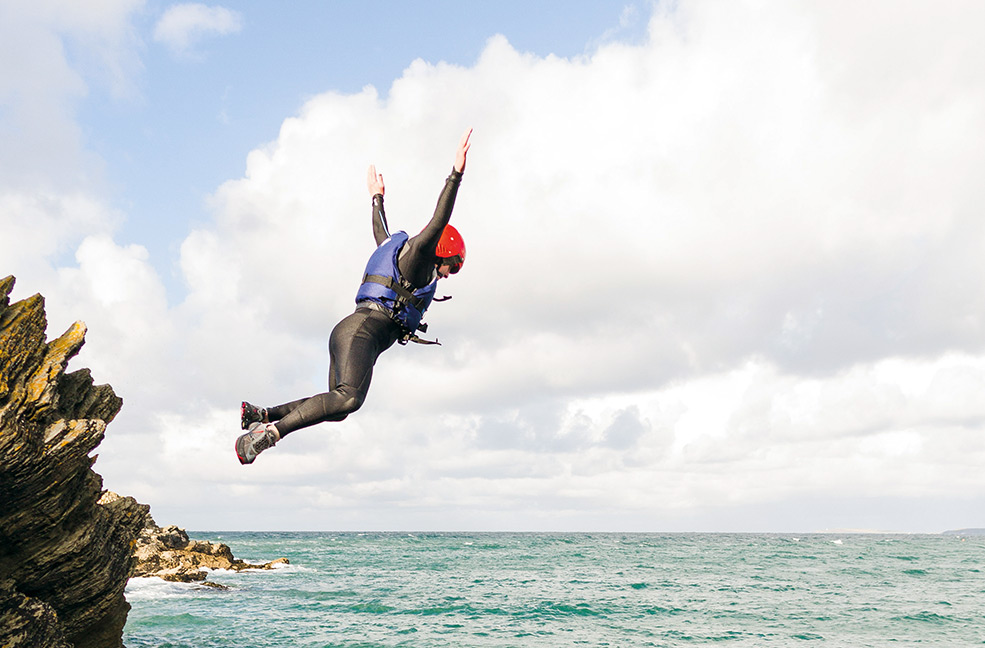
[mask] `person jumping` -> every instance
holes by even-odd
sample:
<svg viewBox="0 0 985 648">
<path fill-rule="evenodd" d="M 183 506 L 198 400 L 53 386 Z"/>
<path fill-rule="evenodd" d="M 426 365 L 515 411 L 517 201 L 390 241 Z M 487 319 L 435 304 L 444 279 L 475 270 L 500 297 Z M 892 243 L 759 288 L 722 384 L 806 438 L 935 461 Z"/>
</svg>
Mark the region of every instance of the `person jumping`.
<svg viewBox="0 0 985 648">
<path fill-rule="evenodd" d="M 273 407 L 261 408 L 244 401 L 241 405 L 241 428 L 248 431 L 237 438 L 234 449 L 241 464 L 251 464 L 261 452 L 273 446 L 292 431 L 327 421 L 341 421 L 361 407 L 369 390 L 374 365 L 378 357 L 396 342 L 405 344 L 409 341 L 428 343 L 417 336 L 417 331 L 427 329 L 420 320 L 434 298 L 437 281 L 459 272 L 465 260 L 466 250 L 462 236 L 449 222 L 465 167 L 472 129 L 468 129 L 461 138 L 456 151 L 453 170 L 446 180 L 430 223 L 413 238 L 402 230 L 390 235 L 384 211 L 385 183 L 373 164 L 369 166 L 367 182 L 372 201 L 373 230 L 377 248 L 370 257 L 356 297 L 356 310 L 336 324 L 330 336 L 329 391 Z"/>
</svg>

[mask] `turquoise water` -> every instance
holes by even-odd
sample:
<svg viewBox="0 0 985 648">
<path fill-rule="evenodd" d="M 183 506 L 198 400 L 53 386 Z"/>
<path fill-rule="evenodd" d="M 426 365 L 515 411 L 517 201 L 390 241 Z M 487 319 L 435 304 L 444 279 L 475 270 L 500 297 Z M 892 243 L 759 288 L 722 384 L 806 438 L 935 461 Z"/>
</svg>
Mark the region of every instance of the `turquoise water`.
<svg viewBox="0 0 985 648">
<path fill-rule="evenodd" d="M 213 572 L 209 578 L 230 588 L 225 591 L 148 579 L 132 579 L 126 591 L 132 607 L 123 640 L 128 647 L 411 647 L 704 646 L 968 646 L 985 644 L 985 538 L 923 535 L 593 534 L 227 533 L 193 535 L 197 538 L 228 543 L 236 556 L 253 562 L 288 557 L 292 565 L 272 571 Z"/>
</svg>

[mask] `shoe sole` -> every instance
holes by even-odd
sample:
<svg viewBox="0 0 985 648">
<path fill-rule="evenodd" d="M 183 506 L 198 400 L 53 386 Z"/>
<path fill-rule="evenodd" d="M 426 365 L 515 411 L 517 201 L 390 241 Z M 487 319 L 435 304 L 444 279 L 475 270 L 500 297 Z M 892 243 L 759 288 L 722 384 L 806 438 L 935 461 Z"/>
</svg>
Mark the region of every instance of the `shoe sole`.
<svg viewBox="0 0 985 648">
<path fill-rule="evenodd" d="M 245 402 L 241 402 L 241 429 L 246 430 L 249 424 L 246 419 L 246 408 L 247 402 L 243 401 Z"/>
<path fill-rule="evenodd" d="M 265 423 L 264 418 L 267 418 L 262 414 L 263 409 L 251 405 L 257 412 L 260 418 L 255 419 L 247 416 L 246 409 L 248 402 L 243 401 L 241 404 L 241 429 L 245 430 L 249 430 L 254 423 Z"/>
</svg>

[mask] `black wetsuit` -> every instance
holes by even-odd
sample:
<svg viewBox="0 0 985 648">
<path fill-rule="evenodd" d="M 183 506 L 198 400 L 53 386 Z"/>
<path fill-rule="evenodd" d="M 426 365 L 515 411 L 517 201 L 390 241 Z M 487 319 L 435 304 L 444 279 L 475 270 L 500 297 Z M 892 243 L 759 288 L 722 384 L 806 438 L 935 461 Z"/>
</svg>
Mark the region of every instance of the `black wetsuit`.
<svg viewBox="0 0 985 648">
<path fill-rule="evenodd" d="M 366 302 L 359 302 L 354 313 L 341 320 L 332 331 L 329 344 L 330 356 L 329 386 L 330 391 L 267 409 L 268 421 L 275 422 L 281 437 L 295 430 L 326 421 L 340 421 L 361 407 L 369 390 L 373 368 L 378 357 L 406 333 L 390 315 Z M 426 286 L 435 278 L 435 249 L 443 231 L 450 219 L 462 174 L 453 169 L 446 181 L 431 220 L 421 233 L 410 238 L 401 249 L 397 264 L 400 274 L 416 289 Z M 384 210 L 382 194 L 373 196 L 373 233 L 378 246 L 390 236 Z"/>
</svg>

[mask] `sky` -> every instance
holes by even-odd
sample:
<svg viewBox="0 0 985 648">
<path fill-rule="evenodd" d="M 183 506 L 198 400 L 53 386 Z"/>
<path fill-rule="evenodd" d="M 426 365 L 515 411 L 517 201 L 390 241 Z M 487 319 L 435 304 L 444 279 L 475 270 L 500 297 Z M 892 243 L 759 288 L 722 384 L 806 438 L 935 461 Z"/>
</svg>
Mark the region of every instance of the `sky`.
<svg viewBox="0 0 985 648">
<path fill-rule="evenodd" d="M 0 276 L 15 275 L 14 300 L 44 294 L 52 339 L 80 319 L 88 326 L 87 343 L 69 369 L 87 368 L 124 398 L 124 409 L 109 426 L 95 466 L 107 488 L 150 504 L 156 521 L 196 530 L 673 531 L 802 532 L 855 529 L 926 532 L 985 525 L 985 217 L 985 40 L 985 5 L 978 2 L 721 0 L 456 3 L 230 2 L 207 4 L 138 0 L 5 0 L 0 8 Z M 419 232 L 431 215 L 463 130 L 472 127 L 472 148 L 452 219 L 468 244 L 466 267 L 438 288 L 455 299 L 432 306 L 427 318 L 442 347 L 396 346 L 380 357 L 364 408 L 343 421 L 297 431 L 246 467 L 234 457 L 240 400 L 271 406 L 326 390 L 328 333 L 348 313 L 373 242 L 366 168 L 373 163 L 384 174 L 390 228 Z"/>
</svg>

